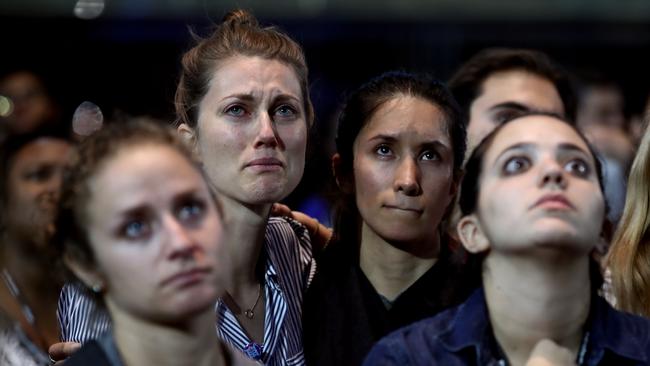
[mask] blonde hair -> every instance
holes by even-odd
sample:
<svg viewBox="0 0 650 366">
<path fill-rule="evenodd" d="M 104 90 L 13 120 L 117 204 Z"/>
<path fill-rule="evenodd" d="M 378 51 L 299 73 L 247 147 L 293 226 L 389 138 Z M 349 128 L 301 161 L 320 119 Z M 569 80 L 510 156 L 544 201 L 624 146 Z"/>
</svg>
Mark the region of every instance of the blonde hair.
<svg viewBox="0 0 650 366">
<path fill-rule="evenodd" d="M 650 313 L 650 183 L 650 131 L 647 127 L 632 165 L 629 177 L 624 211 L 607 258 L 607 264 L 610 269 L 612 277 L 612 285 L 618 308 L 622 310 L 648 317 Z M 645 125 L 650 121 L 650 111 L 645 114 Z"/>
</svg>

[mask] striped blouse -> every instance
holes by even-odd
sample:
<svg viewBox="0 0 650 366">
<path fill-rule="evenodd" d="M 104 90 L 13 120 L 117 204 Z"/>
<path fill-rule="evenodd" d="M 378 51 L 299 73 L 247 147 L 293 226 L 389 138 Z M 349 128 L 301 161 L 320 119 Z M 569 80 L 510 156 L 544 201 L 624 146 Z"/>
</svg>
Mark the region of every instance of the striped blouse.
<svg viewBox="0 0 650 366">
<path fill-rule="evenodd" d="M 302 342 L 302 306 L 303 296 L 315 272 L 315 262 L 312 256 L 311 242 L 306 228 L 296 221 L 288 218 L 271 217 L 266 228 L 264 248 L 262 260 L 265 260 L 264 287 L 266 299 L 264 333 L 264 340 L 258 355 L 251 351 L 252 343 L 235 316 L 223 301 L 219 300 L 215 306 L 218 314 L 217 333 L 223 341 L 261 363 L 268 365 L 305 365 Z M 110 320 L 105 310 L 97 306 L 88 291 L 77 285 L 69 284 L 64 287 L 59 300 L 58 316 L 63 341 L 73 341 L 83 343 L 91 339 L 96 339 L 102 333 L 110 328 Z"/>
</svg>

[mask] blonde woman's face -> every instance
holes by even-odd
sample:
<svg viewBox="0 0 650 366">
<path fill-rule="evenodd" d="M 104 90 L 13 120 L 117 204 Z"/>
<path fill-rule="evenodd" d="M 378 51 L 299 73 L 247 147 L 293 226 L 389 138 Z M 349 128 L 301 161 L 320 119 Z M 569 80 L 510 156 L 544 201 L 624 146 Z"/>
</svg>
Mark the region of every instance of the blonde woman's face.
<svg viewBox="0 0 650 366">
<path fill-rule="evenodd" d="M 110 310 L 125 312 L 132 316 L 157 321 L 171 321 L 185 318 L 191 314 L 212 308 L 220 291 L 218 281 L 222 265 L 219 254 L 222 231 L 221 221 L 205 181 L 199 171 L 179 152 L 168 146 L 153 144 L 145 144 L 122 149 L 105 163 L 102 169 L 90 180 L 91 193 L 87 208 L 89 219 L 88 229 L 90 242 L 100 280 L 105 285 L 104 296 Z"/>
</svg>

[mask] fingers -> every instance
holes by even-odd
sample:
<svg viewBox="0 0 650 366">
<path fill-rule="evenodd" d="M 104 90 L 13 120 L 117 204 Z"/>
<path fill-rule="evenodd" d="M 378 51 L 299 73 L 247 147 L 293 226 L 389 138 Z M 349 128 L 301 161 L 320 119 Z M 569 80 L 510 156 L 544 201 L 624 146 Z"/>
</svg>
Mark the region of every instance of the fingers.
<svg viewBox="0 0 650 366">
<path fill-rule="evenodd" d="M 61 343 L 56 343 L 50 346 L 48 350 L 48 354 L 53 361 L 61 361 L 65 359 L 73 354 L 81 348 L 81 344 L 74 342 L 59 342 Z M 54 364 L 59 364 L 58 362 Z"/>
<path fill-rule="evenodd" d="M 287 206 L 283 204 L 279 203 L 275 203 L 272 205 L 271 214 L 273 216 L 284 216 L 293 217 L 291 209 Z"/>
<path fill-rule="evenodd" d="M 560 346 L 551 340 L 547 339 L 540 340 L 533 349 L 529 358 L 525 366 L 575 366 L 574 356 L 569 349 Z"/>
</svg>

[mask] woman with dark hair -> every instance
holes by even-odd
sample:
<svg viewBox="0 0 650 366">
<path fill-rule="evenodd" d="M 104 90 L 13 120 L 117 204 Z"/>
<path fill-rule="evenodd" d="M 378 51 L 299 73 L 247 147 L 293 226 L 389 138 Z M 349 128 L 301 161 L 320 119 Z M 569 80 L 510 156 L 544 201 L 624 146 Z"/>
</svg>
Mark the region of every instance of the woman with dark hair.
<svg viewBox="0 0 650 366">
<path fill-rule="evenodd" d="M 465 146 L 465 130 L 458 107 L 446 88 L 439 82 L 425 76 L 399 72 L 390 72 L 371 80 L 349 96 L 340 117 L 336 141 L 337 151 L 332 160 L 333 170 L 342 197 L 335 225 L 335 239 L 318 259 L 318 272 L 306 296 L 304 323 L 305 351 L 309 365 L 359 365 L 373 344 L 390 331 L 433 314 L 457 302 L 461 296 L 451 284 L 455 278 L 446 236 L 442 234 L 443 222 L 455 198 Z"/>
<path fill-rule="evenodd" d="M 58 268 L 54 266 L 56 255 L 50 243 L 63 172 L 69 162 L 73 148 L 70 138 L 65 132 L 53 129 L 40 129 L 30 133 L 13 136 L 2 144 L 0 153 L 0 313 L 7 321 L 0 331 L 0 364 L 13 365 L 10 354 L 11 343 L 20 346 L 37 364 L 48 364 L 46 352 L 48 345 L 58 340 L 59 334 L 56 318 L 57 299 L 63 280 Z M 25 359 L 24 364 L 28 365 L 31 360 Z"/>
<path fill-rule="evenodd" d="M 192 146 L 199 157 L 210 185 L 217 193 L 224 212 L 224 262 L 228 267 L 223 277 L 225 293 L 217 303 L 217 333 L 224 342 L 256 361 L 271 365 L 304 365 L 301 316 L 303 295 L 315 270 L 309 232 L 303 225 L 289 218 L 268 218 L 273 203 L 282 200 L 296 187 L 303 173 L 308 130 L 313 122 L 313 110 L 309 96 L 305 57 L 299 45 L 287 35 L 272 27 L 261 27 L 250 13 L 239 10 L 228 14 L 210 37 L 201 40 L 183 56 L 181 74 L 176 94 L 176 106 L 178 131 L 184 140 Z M 73 288 L 62 294 L 62 321 L 68 334 L 78 335 L 72 341 L 83 342 L 95 335 L 88 331 L 89 306 L 81 306 L 81 311 L 75 312 L 85 300 Z"/>
<path fill-rule="evenodd" d="M 366 360 L 366 365 L 525 365 L 650 365 L 650 320 L 615 311 L 597 292 L 602 282 L 598 265 L 591 256 L 602 233 L 606 210 L 599 162 L 587 141 L 573 126 L 556 116 L 547 114 L 527 114 L 499 126 L 479 145 L 468 161 L 461 189 L 460 205 L 463 216 L 457 226 L 459 235 L 465 249 L 480 260 L 483 287 L 475 291 L 465 303 L 431 318 L 399 330 L 378 343 Z"/>
</svg>

